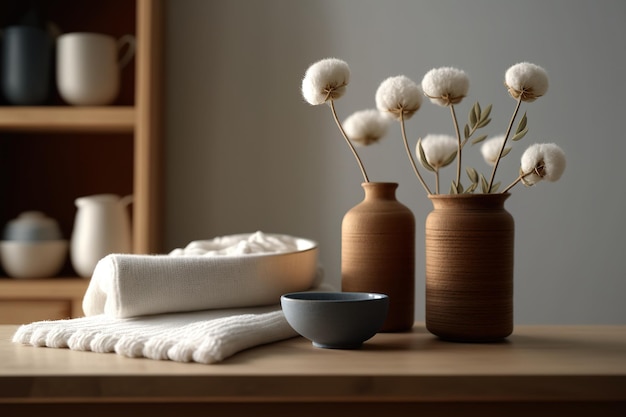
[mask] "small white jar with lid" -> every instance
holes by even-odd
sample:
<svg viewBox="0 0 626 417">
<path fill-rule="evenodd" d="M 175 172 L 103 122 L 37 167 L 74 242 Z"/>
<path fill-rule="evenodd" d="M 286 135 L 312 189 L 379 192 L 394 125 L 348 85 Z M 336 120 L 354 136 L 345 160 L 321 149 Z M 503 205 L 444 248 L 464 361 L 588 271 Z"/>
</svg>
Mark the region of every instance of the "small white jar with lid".
<svg viewBox="0 0 626 417">
<path fill-rule="evenodd" d="M 58 222 L 54 219 L 49 217 L 41 211 L 25 211 L 12 220 L 7 223 L 4 230 L 3 240 L 31 241 L 54 240 L 62 239 L 62 234 Z"/>
<path fill-rule="evenodd" d="M 0 243 L 0 258 L 4 270 L 11 278 L 40 278 L 53 277 L 59 273 L 67 260 L 68 250 L 68 241 L 64 239 L 58 222 L 39 211 L 25 211 L 5 224 L 3 235 L 3 239 Z"/>
</svg>

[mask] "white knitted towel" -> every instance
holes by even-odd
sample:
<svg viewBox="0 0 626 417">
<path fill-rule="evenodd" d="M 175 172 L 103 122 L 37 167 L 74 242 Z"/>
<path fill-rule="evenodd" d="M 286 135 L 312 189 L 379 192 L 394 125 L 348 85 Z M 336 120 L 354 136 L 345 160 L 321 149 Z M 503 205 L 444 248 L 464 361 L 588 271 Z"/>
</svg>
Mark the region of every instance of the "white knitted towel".
<svg viewBox="0 0 626 417">
<path fill-rule="evenodd" d="M 83 300 L 83 309 L 86 316 L 102 314 L 118 318 L 124 318 L 163 313 L 269 305 L 279 303 L 281 294 L 307 290 L 319 283 L 321 271 L 317 264 L 317 248 L 314 241 L 283 235 L 274 235 L 258 233 L 217 238 L 211 241 L 196 241 L 189 244 L 186 252 L 179 249 L 167 255 L 110 254 L 98 262 Z M 273 253 L 259 252 L 243 254 L 235 253 L 220 254 L 207 250 L 206 246 L 223 245 L 225 239 L 229 245 L 235 243 L 235 249 L 240 250 L 243 242 L 248 251 L 251 244 L 267 246 L 257 250 L 267 250 L 268 245 L 274 245 L 279 251 L 283 242 L 293 242 L 299 249 L 286 253 Z"/>
<path fill-rule="evenodd" d="M 41 321 L 21 326 L 14 335 L 13 342 L 37 346 L 99 352 L 114 352 L 124 356 L 188 362 L 212 363 L 220 361 L 244 349 L 292 337 L 297 335 L 287 322 L 279 304 L 281 295 L 288 292 L 310 290 L 332 290 L 322 283 L 322 270 L 318 263 L 315 242 L 283 235 L 266 235 L 259 232 L 251 235 L 238 235 L 206 241 L 194 241 L 184 250 L 177 250 L 169 255 L 142 255 L 110 254 L 97 264 L 83 300 L 83 309 L 87 317 L 54 321 Z M 266 256 L 267 250 L 279 250 L 277 256 Z"/>
<path fill-rule="evenodd" d="M 238 309 L 229 309 L 158 315 L 123 319 L 119 319 L 103 315 L 56 321 L 43 321 L 22 325 L 13 336 L 13 342 L 41 347 L 68 348 L 72 350 L 100 352 L 112 352 L 129 357 L 144 357 L 152 359 L 186 362 L 196 362 L 208 364 L 220 361 L 244 349 L 296 336 L 295 332 L 288 324 L 279 306 L 275 306 Z"/>
</svg>

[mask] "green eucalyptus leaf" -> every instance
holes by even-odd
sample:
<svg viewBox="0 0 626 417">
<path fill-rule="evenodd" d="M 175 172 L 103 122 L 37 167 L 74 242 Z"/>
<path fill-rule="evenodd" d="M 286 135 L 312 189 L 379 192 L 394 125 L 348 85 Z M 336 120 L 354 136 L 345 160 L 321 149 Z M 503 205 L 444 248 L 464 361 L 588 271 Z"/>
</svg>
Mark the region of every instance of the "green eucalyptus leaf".
<svg viewBox="0 0 626 417">
<path fill-rule="evenodd" d="M 466 124 L 465 123 L 464 130 L 464 138 L 467 140 L 470 136 L 470 129 L 468 125 Z"/>
<path fill-rule="evenodd" d="M 468 116 L 469 122 L 470 125 L 472 126 L 476 125 L 477 121 L 477 119 L 475 109 L 475 105 L 469 112 Z"/>
<path fill-rule="evenodd" d="M 488 119 L 492 109 L 492 105 L 490 103 L 486 109 L 482 111 L 480 116 L 479 121 L 483 121 L 487 119 L 487 117 Z"/>
<path fill-rule="evenodd" d="M 490 193 L 496 193 L 498 190 L 501 184 L 501 182 L 497 182 L 492 185 Z"/>
<path fill-rule="evenodd" d="M 480 174 L 480 181 L 483 194 L 484 193 L 488 193 L 489 184 L 483 174 Z"/>
<path fill-rule="evenodd" d="M 471 144 L 474 145 L 483 141 L 486 139 L 488 135 L 482 135 L 472 140 Z"/>
<path fill-rule="evenodd" d="M 508 155 L 512 148 L 510 147 L 508 147 L 504 149 L 500 157 L 500 158 L 504 158 L 507 154 Z"/>
<path fill-rule="evenodd" d="M 463 187 L 461 183 L 458 184 L 458 186 L 454 180 L 452 182 L 451 180 L 450 194 L 458 194 L 463 193 Z"/>
<path fill-rule="evenodd" d="M 422 145 L 421 139 L 422 138 L 418 139 L 418 147 L 420 159 L 421 164 L 428 170 L 432 172 L 436 171 L 434 167 L 431 166 L 428 162 L 424 151 Z"/>
<path fill-rule="evenodd" d="M 478 183 L 479 178 L 478 175 L 477 171 L 474 168 L 470 167 L 466 167 L 466 172 L 468 177 L 471 181 L 474 184 Z"/>
<path fill-rule="evenodd" d="M 525 112 L 524 114 L 518 125 L 516 132 L 517 134 L 525 129 L 526 129 L 527 123 L 527 116 Z"/>
<path fill-rule="evenodd" d="M 469 188 L 463 193 L 469 194 L 473 193 L 476 189 L 478 185 L 477 181 L 476 183 L 471 184 Z"/>
<path fill-rule="evenodd" d="M 527 128 L 526 128 L 521 131 L 517 132 L 512 138 L 513 141 L 517 141 L 521 139 L 527 134 L 528 130 Z"/>
<path fill-rule="evenodd" d="M 487 126 L 491 121 L 491 118 L 487 118 L 487 119 L 480 121 L 478 123 L 477 127 L 480 128 Z"/>
</svg>

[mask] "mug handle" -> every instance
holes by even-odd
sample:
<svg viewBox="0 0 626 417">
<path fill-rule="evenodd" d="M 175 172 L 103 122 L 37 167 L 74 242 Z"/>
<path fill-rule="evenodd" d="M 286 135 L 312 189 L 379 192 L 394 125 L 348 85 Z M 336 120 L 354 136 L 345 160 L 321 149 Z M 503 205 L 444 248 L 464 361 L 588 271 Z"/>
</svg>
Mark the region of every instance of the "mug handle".
<svg viewBox="0 0 626 417">
<path fill-rule="evenodd" d="M 118 54 L 126 45 L 127 47 L 126 51 L 118 62 L 120 69 L 124 68 L 130 61 L 133 57 L 135 53 L 136 49 L 136 41 L 134 36 L 130 34 L 126 34 L 119 38 L 117 42 Z"/>
</svg>

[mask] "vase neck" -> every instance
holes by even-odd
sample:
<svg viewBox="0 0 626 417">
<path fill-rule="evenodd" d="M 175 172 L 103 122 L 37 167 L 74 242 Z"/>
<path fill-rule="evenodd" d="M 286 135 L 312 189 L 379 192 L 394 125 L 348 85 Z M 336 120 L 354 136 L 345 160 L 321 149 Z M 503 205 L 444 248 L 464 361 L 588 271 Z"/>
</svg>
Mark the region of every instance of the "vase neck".
<svg viewBox="0 0 626 417">
<path fill-rule="evenodd" d="M 396 200 L 396 196 L 395 193 L 399 183 L 385 182 L 366 182 L 362 184 L 365 194 L 365 200 L 375 199 L 378 200 Z"/>
</svg>

